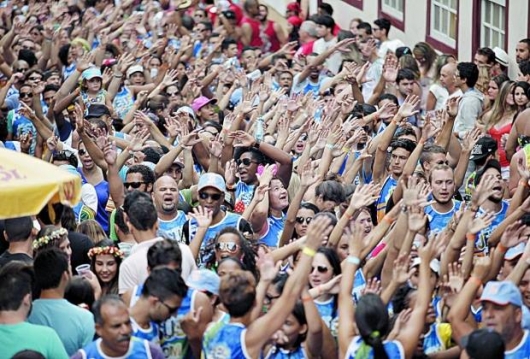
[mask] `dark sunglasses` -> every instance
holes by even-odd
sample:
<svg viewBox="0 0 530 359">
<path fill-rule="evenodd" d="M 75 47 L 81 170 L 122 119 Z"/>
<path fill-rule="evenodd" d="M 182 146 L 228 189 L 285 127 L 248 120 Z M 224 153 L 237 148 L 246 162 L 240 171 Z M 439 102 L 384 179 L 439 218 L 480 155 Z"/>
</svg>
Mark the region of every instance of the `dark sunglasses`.
<svg viewBox="0 0 530 359">
<path fill-rule="evenodd" d="M 14 70 L 17 72 L 25 72 L 29 70 L 25 68 L 24 68 L 18 68 Z"/>
<path fill-rule="evenodd" d="M 43 79 L 40 77 L 30 77 L 27 79 L 34 81 L 40 81 Z"/>
<path fill-rule="evenodd" d="M 237 166 L 240 166 L 242 164 L 246 166 L 250 166 L 253 163 L 257 163 L 256 161 L 252 161 L 252 160 L 248 158 L 243 158 L 245 159 L 237 159 L 236 162 Z"/>
<path fill-rule="evenodd" d="M 177 312 L 179 308 L 179 306 L 175 307 L 172 307 L 165 303 L 166 302 L 161 301 L 161 302 L 168 310 L 170 314 L 173 314 Z"/>
<path fill-rule="evenodd" d="M 306 224 L 308 224 L 312 221 L 312 217 L 296 217 L 296 219 L 297 223 L 302 224 L 304 223 L 305 220 Z"/>
<path fill-rule="evenodd" d="M 217 200 L 221 199 L 222 195 L 221 193 L 217 193 L 215 194 L 203 192 L 199 192 L 199 195 L 200 199 L 206 200 L 206 199 L 210 198 L 214 201 L 219 201 Z"/>
<path fill-rule="evenodd" d="M 124 182 L 124 187 L 127 188 L 132 187 L 134 189 L 138 189 L 142 184 L 146 184 L 146 182 Z"/>
<path fill-rule="evenodd" d="M 223 242 L 215 244 L 215 248 L 217 250 L 226 251 L 231 253 L 235 253 L 239 247 L 235 242 Z"/>
<path fill-rule="evenodd" d="M 320 273 L 326 273 L 328 270 L 329 269 L 325 266 L 315 266 L 317 267 L 312 267 L 312 271 L 310 272 L 314 272 L 315 270 L 315 269 Z"/>
<path fill-rule="evenodd" d="M 169 93 L 171 92 L 166 92 L 166 95 L 169 97 L 174 96 L 176 96 L 180 93 L 178 92 L 173 92 Z"/>
<path fill-rule="evenodd" d="M 24 93 L 20 92 L 19 95 L 20 98 L 31 98 L 33 97 L 33 93 Z"/>
</svg>

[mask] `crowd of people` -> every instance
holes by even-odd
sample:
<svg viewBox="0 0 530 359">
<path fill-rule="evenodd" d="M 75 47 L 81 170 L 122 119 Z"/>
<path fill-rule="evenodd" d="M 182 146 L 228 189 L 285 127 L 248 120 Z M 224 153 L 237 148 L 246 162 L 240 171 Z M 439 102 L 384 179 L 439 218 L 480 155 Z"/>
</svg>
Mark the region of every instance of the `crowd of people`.
<svg viewBox="0 0 530 359">
<path fill-rule="evenodd" d="M 78 177 L 82 183 L 80 203 L 49 203 L 36 215 L 1 220 L 0 230 L 0 358 L 121 358 L 356 358 L 427 358 L 530 359 L 530 144 L 530 39 L 522 39 L 515 49 L 479 48 L 471 60 L 440 53 L 427 43 L 405 44 L 393 34 L 389 19 L 352 19 L 348 28 L 340 28 L 333 18 L 334 8 L 323 1 L 312 14 L 306 0 L 288 3 L 284 26 L 269 19 L 269 8 L 255 0 L 120 0 L 49 1 L 7 0 L 0 4 L 0 146 L 46 161 Z M 512 57 L 519 68 L 508 68 Z"/>
</svg>

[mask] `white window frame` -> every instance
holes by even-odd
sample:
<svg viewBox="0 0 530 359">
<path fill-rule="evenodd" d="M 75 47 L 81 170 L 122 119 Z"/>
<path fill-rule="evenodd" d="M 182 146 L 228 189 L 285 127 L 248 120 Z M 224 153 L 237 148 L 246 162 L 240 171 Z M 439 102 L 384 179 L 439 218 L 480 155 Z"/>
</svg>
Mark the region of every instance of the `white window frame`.
<svg viewBox="0 0 530 359">
<path fill-rule="evenodd" d="M 399 21 L 402 22 L 404 21 L 405 1 L 403 0 L 382 0 L 381 4 L 382 6 L 381 10 L 382 12 L 387 14 Z M 402 4 L 403 11 L 399 11 L 397 8 L 390 5 L 389 2 L 394 2 L 392 1 L 401 2 Z"/>
<path fill-rule="evenodd" d="M 506 30 L 507 25 L 506 20 L 507 0 L 481 0 L 481 11 L 480 18 L 481 22 L 480 29 L 480 47 L 488 47 L 492 48 L 496 46 L 504 49 L 506 46 Z M 504 29 L 498 28 L 493 25 L 491 19 L 486 19 L 485 15 L 487 3 L 490 3 L 498 5 L 503 8 L 503 13 L 501 17 L 498 13 L 499 18 L 499 22 L 504 22 Z M 492 37 L 491 34 L 495 32 L 500 34 L 503 42 L 499 44 L 495 44 L 491 42 Z M 490 43 L 485 43 L 485 35 L 486 31 L 490 32 Z M 492 12 L 489 16 L 493 16 Z"/>
<path fill-rule="evenodd" d="M 447 34 L 434 28 L 435 24 L 435 8 L 438 7 L 440 12 L 440 25 L 442 21 L 442 11 L 449 12 L 447 28 L 449 29 L 451 24 L 450 23 L 451 14 L 455 15 L 457 19 L 455 22 L 455 26 L 457 26 L 458 20 L 458 0 L 456 3 L 456 9 L 452 8 L 448 5 L 443 4 L 441 0 L 431 0 L 430 4 L 431 8 L 430 15 L 430 37 L 446 45 L 451 48 L 456 48 L 457 40 L 456 41 L 457 33 L 457 29 L 455 29 L 455 37 L 454 39 Z"/>
</svg>

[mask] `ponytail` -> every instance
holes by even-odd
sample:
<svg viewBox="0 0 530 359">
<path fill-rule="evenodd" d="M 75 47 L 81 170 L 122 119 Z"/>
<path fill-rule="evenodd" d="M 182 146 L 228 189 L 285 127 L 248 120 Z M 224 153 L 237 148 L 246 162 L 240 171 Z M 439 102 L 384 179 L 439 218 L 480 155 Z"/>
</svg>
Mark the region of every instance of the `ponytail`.
<svg viewBox="0 0 530 359">
<path fill-rule="evenodd" d="M 389 359 L 385 350 L 382 338 L 387 334 L 389 327 L 389 320 L 388 313 L 384 304 L 379 296 L 369 293 L 360 298 L 355 315 L 355 320 L 362 339 L 362 343 L 359 348 L 355 356 L 356 359 L 368 359 L 373 350 L 373 359 Z"/>
</svg>

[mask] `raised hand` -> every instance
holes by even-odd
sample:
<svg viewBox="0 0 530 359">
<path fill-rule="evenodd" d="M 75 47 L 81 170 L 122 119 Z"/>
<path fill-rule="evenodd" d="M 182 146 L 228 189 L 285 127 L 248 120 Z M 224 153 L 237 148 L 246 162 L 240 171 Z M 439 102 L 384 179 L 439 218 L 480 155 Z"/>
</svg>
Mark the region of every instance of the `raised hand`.
<svg viewBox="0 0 530 359">
<path fill-rule="evenodd" d="M 366 295 L 364 294 L 372 293 L 378 295 L 380 295 L 382 290 L 380 280 L 374 277 L 367 280 L 366 285 L 361 291 L 361 295 Z"/>
<path fill-rule="evenodd" d="M 78 59 L 76 66 L 77 70 L 81 73 L 87 69 L 91 67 L 94 60 L 94 54 L 89 52 L 89 53 L 84 54 L 80 59 Z"/>
<path fill-rule="evenodd" d="M 235 184 L 236 180 L 237 168 L 237 166 L 234 160 L 231 160 L 226 163 L 225 168 L 225 176 L 226 184 L 230 186 Z"/>
<path fill-rule="evenodd" d="M 311 249 L 315 249 L 319 247 L 322 242 L 322 239 L 330 234 L 333 227 L 331 225 L 331 221 L 328 217 L 320 216 L 312 220 L 307 230 L 306 235 L 306 240 L 305 245 Z"/>
<path fill-rule="evenodd" d="M 307 161 L 302 169 L 301 178 L 301 186 L 305 188 L 308 188 L 317 182 L 319 178 L 317 173 L 312 167 L 311 161 Z"/>
<path fill-rule="evenodd" d="M 473 148 L 482 135 L 480 129 L 476 127 L 474 129 L 466 133 L 462 142 L 462 151 L 471 152 Z"/>
<path fill-rule="evenodd" d="M 150 135 L 149 131 L 145 128 L 144 130 L 136 132 L 133 137 L 128 146 L 131 152 L 141 151 L 143 149 L 143 145 Z"/>
<path fill-rule="evenodd" d="M 234 147 L 251 147 L 255 144 L 255 139 L 248 132 L 238 130 L 228 135 L 229 137 L 234 139 L 235 140 Z"/>
<path fill-rule="evenodd" d="M 401 117 L 402 118 L 406 118 L 414 115 L 418 113 L 419 111 L 417 109 L 421 101 L 421 100 L 418 96 L 414 95 L 408 95 L 403 104 L 399 107 L 398 113 Z"/>
<path fill-rule="evenodd" d="M 379 197 L 381 186 L 377 184 L 372 183 L 365 185 L 358 185 L 355 190 L 351 198 L 350 203 L 351 208 L 357 209 L 368 206 L 375 202 Z"/>
<path fill-rule="evenodd" d="M 444 275 L 444 280 L 453 294 L 459 294 L 465 283 L 464 274 L 462 270 L 461 265 L 456 262 L 448 264 L 448 273 Z"/>
<path fill-rule="evenodd" d="M 109 138 L 106 138 L 106 142 L 103 148 L 104 158 L 105 162 L 110 165 L 115 165 L 117 160 L 117 155 L 116 144 L 108 139 Z"/>
<path fill-rule="evenodd" d="M 257 263 L 260 273 L 260 281 L 269 282 L 269 283 L 275 278 L 279 271 L 281 266 L 281 262 L 275 263 L 274 262 L 272 255 L 268 254 L 260 255 L 258 259 Z"/>
<path fill-rule="evenodd" d="M 212 211 L 208 210 L 201 206 L 199 206 L 193 209 L 193 213 L 188 214 L 196 220 L 198 227 L 203 229 L 207 229 L 210 227 L 212 220 Z"/>
<path fill-rule="evenodd" d="M 490 271 L 491 264 L 491 260 L 489 256 L 485 256 L 483 257 L 478 257 L 476 261 L 475 262 L 473 270 L 471 276 L 475 277 L 481 280 L 481 282 L 484 282 L 487 278 Z M 492 252 L 489 254 L 493 256 Z"/>
<path fill-rule="evenodd" d="M 401 285 L 407 282 L 407 281 L 412 275 L 415 270 L 410 268 L 410 255 L 405 254 L 401 254 L 394 262 L 393 270 L 392 275 L 392 279 L 396 284 Z"/>
<path fill-rule="evenodd" d="M 446 111 L 448 115 L 452 117 L 456 117 L 458 112 L 458 108 L 461 97 L 449 97 L 446 103 Z"/>
<path fill-rule="evenodd" d="M 208 147 L 210 154 L 215 158 L 216 158 L 220 159 L 222 154 L 223 147 L 223 143 L 219 140 L 219 134 L 215 139 L 211 140 Z"/>
<path fill-rule="evenodd" d="M 527 237 L 522 237 L 522 234 L 526 227 L 520 220 L 509 225 L 506 229 L 502 235 L 500 240 L 500 244 L 506 248 L 510 248 L 515 246 L 520 243 L 525 241 Z"/>
</svg>

